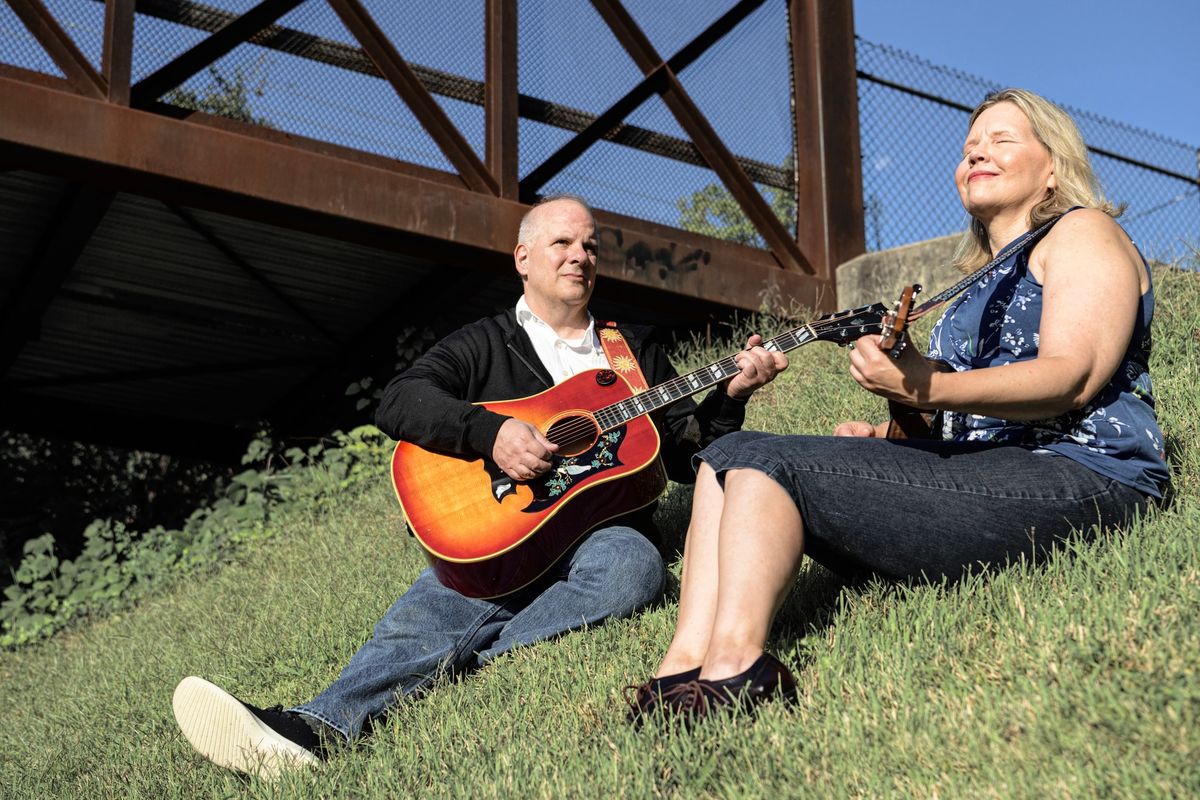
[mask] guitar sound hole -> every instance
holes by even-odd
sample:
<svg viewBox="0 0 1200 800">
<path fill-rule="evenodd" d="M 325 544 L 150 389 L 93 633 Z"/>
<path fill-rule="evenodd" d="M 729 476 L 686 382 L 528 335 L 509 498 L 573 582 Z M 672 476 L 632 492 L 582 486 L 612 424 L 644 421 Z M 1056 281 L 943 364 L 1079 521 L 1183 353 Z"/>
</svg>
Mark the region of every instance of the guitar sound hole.
<svg viewBox="0 0 1200 800">
<path fill-rule="evenodd" d="M 546 436 L 553 442 L 559 445 L 558 455 L 562 457 L 570 457 L 586 451 L 595 443 L 599 432 L 598 427 L 594 420 L 586 416 L 577 415 L 564 417 L 554 422 L 546 432 Z"/>
</svg>

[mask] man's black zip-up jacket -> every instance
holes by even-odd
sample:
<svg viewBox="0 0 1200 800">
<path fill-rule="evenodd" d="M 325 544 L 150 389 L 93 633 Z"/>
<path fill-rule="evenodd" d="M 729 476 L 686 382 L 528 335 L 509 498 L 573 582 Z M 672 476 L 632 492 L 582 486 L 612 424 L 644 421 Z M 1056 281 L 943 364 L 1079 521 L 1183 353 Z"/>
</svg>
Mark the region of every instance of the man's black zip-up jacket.
<svg viewBox="0 0 1200 800">
<path fill-rule="evenodd" d="M 507 418 L 472 403 L 518 399 L 539 393 L 555 385 L 517 321 L 512 309 L 467 325 L 440 341 L 386 386 L 376 417 L 376 425 L 389 436 L 440 451 L 490 458 L 498 430 Z M 721 385 L 713 389 L 698 406 L 692 399 L 681 400 L 652 418 L 661 436 L 661 453 L 669 478 L 678 482 L 693 483 L 692 456 L 717 437 L 741 429 L 745 414 L 745 401 L 729 398 Z M 678 376 L 661 348 L 648 340 L 650 327 L 618 325 L 651 387 Z"/>
</svg>

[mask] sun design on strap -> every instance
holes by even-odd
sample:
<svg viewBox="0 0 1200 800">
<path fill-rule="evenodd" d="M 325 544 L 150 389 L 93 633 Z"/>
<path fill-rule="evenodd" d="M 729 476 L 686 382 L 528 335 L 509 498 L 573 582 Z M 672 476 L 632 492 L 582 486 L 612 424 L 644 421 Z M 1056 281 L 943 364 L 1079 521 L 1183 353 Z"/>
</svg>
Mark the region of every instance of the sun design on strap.
<svg viewBox="0 0 1200 800">
<path fill-rule="evenodd" d="M 611 342 L 621 341 L 622 337 L 621 333 L 613 329 L 606 328 L 601 330 L 599 335 L 605 340 Z"/>
<path fill-rule="evenodd" d="M 617 371 L 623 373 L 630 372 L 636 369 L 636 363 L 631 357 L 623 355 L 617 355 L 612 360 L 612 368 Z"/>
</svg>

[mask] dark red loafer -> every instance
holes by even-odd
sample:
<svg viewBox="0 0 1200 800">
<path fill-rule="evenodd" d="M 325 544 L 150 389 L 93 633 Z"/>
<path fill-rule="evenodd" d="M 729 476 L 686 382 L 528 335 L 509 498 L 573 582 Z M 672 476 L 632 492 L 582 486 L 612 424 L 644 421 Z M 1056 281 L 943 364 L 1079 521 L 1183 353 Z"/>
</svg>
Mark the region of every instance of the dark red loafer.
<svg viewBox="0 0 1200 800">
<path fill-rule="evenodd" d="M 680 673 L 651 679 L 640 685 L 631 685 L 624 687 L 623 693 L 629 708 L 626 721 L 636 727 L 640 726 L 647 716 L 660 708 L 660 701 L 667 697 L 675 687 L 695 681 L 699 677 L 700 667 Z"/>
<path fill-rule="evenodd" d="M 729 678 L 714 680 L 698 679 L 678 685 L 663 693 L 664 702 L 669 702 L 673 710 L 696 720 L 721 709 L 741 708 L 751 710 L 762 702 L 778 697 L 789 703 L 796 702 L 796 681 L 786 666 L 771 654 L 765 652 L 746 670 Z"/>
</svg>

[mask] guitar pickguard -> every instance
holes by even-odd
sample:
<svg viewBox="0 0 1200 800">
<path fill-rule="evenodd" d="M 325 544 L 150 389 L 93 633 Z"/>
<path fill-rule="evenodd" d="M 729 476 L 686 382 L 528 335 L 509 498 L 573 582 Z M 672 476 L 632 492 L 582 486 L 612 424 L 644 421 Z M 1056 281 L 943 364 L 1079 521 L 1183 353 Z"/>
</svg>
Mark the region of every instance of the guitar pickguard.
<svg viewBox="0 0 1200 800">
<path fill-rule="evenodd" d="M 538 513 L 555 504 L 576 484 L 595 475 L 621 465 L 617 455 L 626 430 L 623 426 L 602 434 L 589 450 L 574 456 L 563 458 L 555 457 L 554 465 L 550 471 L 536 480 L 528 484 L 533 491 L 535 497 L 522 511 L 528 513 Z"/>
<path fill-rule="evenodd" d="M 554 456 L 552 469 L 535 480 L 525 483 L 533 491 L 533 500 L 522 511 L 526 513 L 537 513 L 550 507 L 560 500 L 573 486 L 587 478 L 621 465 L 618 454 L 626 429 L 622 426 L 600 435 L 596 442 L 586 451 L 573 456 L 565 457 Z M 497 504 L 502 504 L 505 498 L 516 493 L 517 484 L 493 463 L 485 460 L 484 467 L 489 477 L 492 497 Z"/>
</svg>

